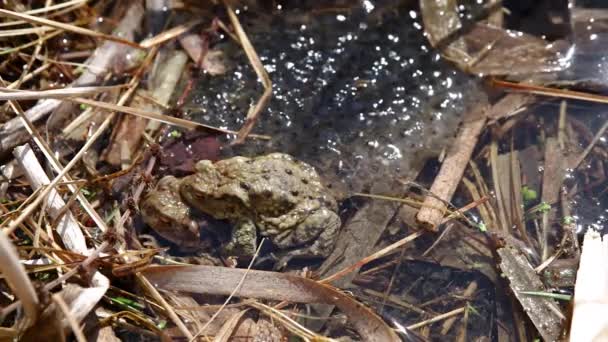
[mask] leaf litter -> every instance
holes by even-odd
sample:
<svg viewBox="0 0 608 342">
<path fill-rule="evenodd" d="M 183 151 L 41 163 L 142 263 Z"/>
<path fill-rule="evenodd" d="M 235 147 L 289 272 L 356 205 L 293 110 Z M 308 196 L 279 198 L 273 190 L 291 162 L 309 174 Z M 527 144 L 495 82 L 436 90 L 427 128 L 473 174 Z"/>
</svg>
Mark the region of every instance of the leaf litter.
<svg viewBox="0 0 608 342">
<path fill-rule="evenodd" d="M 304 340 L 330 340 L 346 336 L 354 340 L 395 341 L 404 336 L 433 340 L 483 338 L 498 340 L 516 331 L 519 338 L 555 340 L 566 336 L 568 310 L 547 296 L 529 294 L 571 291 L 581 250 L 577 235 L 583 228 L 600 226 L 606 199 L 604 98 L 599 81 L 586 78 L 580 57 L 590 50 L 574 50 L 563 31 L 547 32 L 543 38 L 525 24 L 516 35 L 504 4 L 493 0 L 478 6 L 456 8 L 451 1 L 309 4 L 271 6 L 253 1 L 194 4 L 187 1 L 160 16 L 162 25 L 148 32 L 141 22 L 152 18 L 141 3 L 67 1 L 56 4 L 14 2 L 0 11 L 4 60 L 0 65 L 3 125 L 0 129 L 0 150 L 3 157 L 2 216 L 3 336 L 31 339 L 84 340 L 98 332 L 110 336 L 234 340 L 237 336 L 273 340 L 295 335 Z M 340 213 L 344 223 L 334 250 L 328 259 L 292 262 L 284 272 L 269 271 L 276 249 L 262 245 L 245 270 L 242 258 L 217 254 L 224 237 L 211 230 L 227 225 L 208 218 L 197 223 L 206 230 L 201 245 L 208 250 L 194 255 L 168 243 L 142 224 L 137 205 L 163 174 L 188 175 L 198 159 L 218 160 L 236 154 L 259 154 L 270 151 L 286 152 L 315 166 L 341 202 Z M 573 19 L 575 38 L 580 40 L 577 24 L 594 16 L 580 6 L 559 14 Z M 597 13 L 597 34 L 604 29 L 601 11 Z M 593 291 L 577 283 L 577 292 Z M 86 316 L 97 321 L 83 325 Z M 505 79 L 481 80 L 488 75 Z"/>
</svg>

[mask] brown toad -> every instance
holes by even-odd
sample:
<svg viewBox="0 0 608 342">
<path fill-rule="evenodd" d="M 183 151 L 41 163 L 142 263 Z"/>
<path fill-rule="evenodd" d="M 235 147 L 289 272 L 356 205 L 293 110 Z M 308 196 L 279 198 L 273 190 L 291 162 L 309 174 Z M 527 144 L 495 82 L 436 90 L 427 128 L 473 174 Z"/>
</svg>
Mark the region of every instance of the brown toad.
<svg viewBox="0 0 608 342">
<path fill-rule="evenodd" d="M 196 164 L 196 174 L 183 178 L 180 188 L 181 198 L 189 205 L 217 219 L 227 219 L 234 225 L 230 243 L 225 248 L 227 252 L 238 255 L 251 255 L 256 251 L 257 230 L 261 236 L 269 238 L 280 250 L 286 250 L 283 262 L 292 257 L 323 257 L 330 253 L 340 226 L 340 219 L 336 213 L 337 207 L 336 200 L 321 183 L 320 177 L 312 166 L 295 160 L 291 156 L 280 153 L 275 153 L 254 158 L 236 157 L 219 161 L 214 164 L 206 159 Z"/>
<path fill-rule="evenodd" d="M 190 211 L 190 207 L 183 202 L 179 194 L 179 189 L 181 180 L 172 176 L 166 176 L 159 181 L 155 189 L 147 194 L 142 201 L 140 205 L 141 214 L 144 222 L 154 229 L 157 233 L 166 239 L 180 246 L 184 249 L 196 249 L 200 243 L 198 224 L 191 218 Z"/>
</svg>

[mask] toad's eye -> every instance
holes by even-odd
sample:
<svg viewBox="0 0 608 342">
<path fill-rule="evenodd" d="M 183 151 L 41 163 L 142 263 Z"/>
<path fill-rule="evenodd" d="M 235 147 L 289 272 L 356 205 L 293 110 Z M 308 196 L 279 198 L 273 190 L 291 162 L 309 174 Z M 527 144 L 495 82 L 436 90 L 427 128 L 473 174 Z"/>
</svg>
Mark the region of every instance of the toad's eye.
<svg viewBox="0 0 608 342">
<path fill-rule="evenodd" d="M 239 186 L 243 189 L 246 190 L 250 190 L 250 186 L 247 184 L 243 182 L 240 182 Z"/>
</svg>

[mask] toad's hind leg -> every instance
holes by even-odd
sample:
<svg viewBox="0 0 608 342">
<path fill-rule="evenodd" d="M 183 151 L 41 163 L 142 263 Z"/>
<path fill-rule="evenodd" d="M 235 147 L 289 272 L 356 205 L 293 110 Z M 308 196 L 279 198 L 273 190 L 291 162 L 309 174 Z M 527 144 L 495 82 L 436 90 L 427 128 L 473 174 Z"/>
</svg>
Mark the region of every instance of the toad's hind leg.
<svg viewBox="0 0 608 342">
<path fill-rule="evenodd" d="M 230 241 L 224 246 L 223 250 L 226 255 L 239 256 L 252 256 L 255 254 L 256 248 L 257 233 L 255 224 L 250 220 L 237 221 L 233 226 Z"/>
</svg>

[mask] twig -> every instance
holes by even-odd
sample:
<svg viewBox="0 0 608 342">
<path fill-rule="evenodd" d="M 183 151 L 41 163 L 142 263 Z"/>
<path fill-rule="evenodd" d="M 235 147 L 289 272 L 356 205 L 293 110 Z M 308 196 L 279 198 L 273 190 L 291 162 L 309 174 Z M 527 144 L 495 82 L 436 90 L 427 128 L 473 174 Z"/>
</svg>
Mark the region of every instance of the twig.
<svg viewBox="0 0 608 342">
<path fill-rule="evenodd" d="M 458 185 L 471 156 L 480 134 L 486 122 L 485 113 L 485 107 L 479 106 L 472 111 L 471 117 L 477 118 L 473 121 L 465 122 L 461 128 L 456 139 L 448 153 L 448 155 L 442 164 L 441 168 L 431 187 L 430 192 L 439 198 L 427 196 L 422 207 L 416 217 L 418 222 L 425 228 L 431 231 L 437 231 L 438 227 L 442 220 L 447 208 L 444 203 L 450 201 Z M 477 114 L 481 113 L 481 118 Z"/>
</svg>

